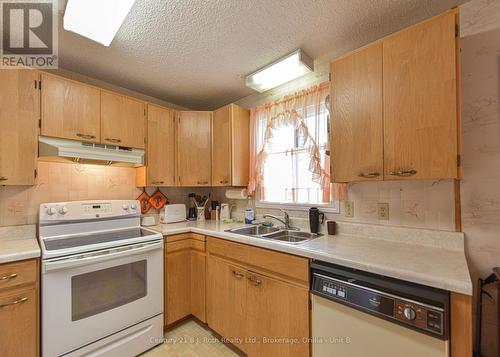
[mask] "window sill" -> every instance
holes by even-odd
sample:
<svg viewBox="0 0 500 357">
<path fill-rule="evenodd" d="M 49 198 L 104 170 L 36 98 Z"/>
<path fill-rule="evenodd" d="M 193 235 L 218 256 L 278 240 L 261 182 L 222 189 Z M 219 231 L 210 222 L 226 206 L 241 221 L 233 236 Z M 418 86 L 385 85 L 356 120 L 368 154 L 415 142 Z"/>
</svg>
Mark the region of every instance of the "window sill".
<svg viewBox="0 0 500 357">
<path fill-rule="evenodd" d="M 340 213 L 340 206 L 339 201 L 335 200 L 331 205 L 317 204 L 302 204 L 280 203 L 266 202 L 255 200 L 255 208 L 276 209 L 280 209 L 292 211 L 308 211 L 312 207 L 317 207 L 321 212 L 328 213 Z"/>
</svg>

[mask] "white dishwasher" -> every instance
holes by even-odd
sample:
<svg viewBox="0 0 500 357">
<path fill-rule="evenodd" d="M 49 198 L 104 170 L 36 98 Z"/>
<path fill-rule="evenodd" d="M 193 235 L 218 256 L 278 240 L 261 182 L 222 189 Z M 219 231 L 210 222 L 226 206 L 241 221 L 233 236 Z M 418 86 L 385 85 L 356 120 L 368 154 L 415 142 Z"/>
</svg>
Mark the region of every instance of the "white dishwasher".
<svg viewBox="0 0 500 357">
<path fill-rule="evenodd" d="M 449 357 L 449 292 L 387 277 L 317 261 L 311 264 L 312 320 L 312 357 L 363 357 L 367 356 L 382 357 Z"/>
</svg>

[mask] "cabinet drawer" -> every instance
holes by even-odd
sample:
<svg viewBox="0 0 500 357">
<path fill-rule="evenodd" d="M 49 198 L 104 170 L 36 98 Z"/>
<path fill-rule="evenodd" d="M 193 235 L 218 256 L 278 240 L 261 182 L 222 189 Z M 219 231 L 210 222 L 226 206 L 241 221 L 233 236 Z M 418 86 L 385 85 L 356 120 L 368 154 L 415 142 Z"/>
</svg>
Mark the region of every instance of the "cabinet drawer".
<svg viewBox="0 0 500 357">
<path fill-rule="evenodd" d="M 37 280 L 37 264 L 36 260 L 30 260 L 26 261 L 2 264 L 0 266 L 0 289 L 8 288 L 25 284 L 35 283 Z"/>
<path fill-rule="evenodd" d="M 172 242 L 168 242 L 166 245 L 166 253 L 169 254 L 178 251 L 189 249 L 191 249 L 202 252 L 205 252 L 205 242 L 190 238 L 190 239 L 177 240 Z"/>
<path fill-rule="evenodd" d="M 266 249 L 223 240 L 211 237 L 209 237 L 207 246 L 209 254 L 225 258 L 229 260 L 236 261 L 263 271 L 273 273 L 286 278 L 290 278 L 301 284 L 308 286 L 309 278 L 309 259 L 283 253 L 277 252 Z"/>
<path fill-rule="evenodd" d="M 183 233 L 181 234 L 180 234 L 165 236 L 165 242 L 168 243 L 174 242 L 187 239 L 193 239 L 204 242 L 206 241 L 206 237 L 203 235 L 195 233 Z"/>
</svg>

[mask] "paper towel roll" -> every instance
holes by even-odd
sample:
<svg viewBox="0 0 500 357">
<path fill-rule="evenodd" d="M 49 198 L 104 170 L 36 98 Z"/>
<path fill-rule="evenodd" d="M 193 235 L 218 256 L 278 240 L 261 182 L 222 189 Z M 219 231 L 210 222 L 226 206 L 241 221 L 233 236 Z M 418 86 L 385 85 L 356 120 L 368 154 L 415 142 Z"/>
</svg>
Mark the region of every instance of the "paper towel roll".
<svg viewBox="0 0 500 357">
<path fill-rule="evenodd" d="M 242 199 L 246 199 L 248 198 L 247 189 L 227 189 L 225 193 L 226 198 L 231 199 L 236 199 L 234 200 Z"/>
</svg>

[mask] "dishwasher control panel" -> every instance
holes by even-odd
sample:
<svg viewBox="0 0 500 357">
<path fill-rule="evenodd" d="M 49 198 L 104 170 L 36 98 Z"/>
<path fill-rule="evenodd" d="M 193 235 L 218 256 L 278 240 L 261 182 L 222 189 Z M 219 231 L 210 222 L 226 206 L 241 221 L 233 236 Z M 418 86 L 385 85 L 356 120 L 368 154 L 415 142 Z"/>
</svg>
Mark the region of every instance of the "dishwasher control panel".
<svg viewBox="0 0 500 357">
<path fill-rule="evenodd" d="M 416 301 L 380 290 L 372 285 L 364 285 L 364 283 L 355 279 L 343 279 L 339 277 L 329 276 L 316 271 L 312 275 L 312 284 L 311 289 L 313 294 L 319 295 L 394 322 L 442 339 L 446 339 L 445 317 L 443 308 Z"/>
</svg>

